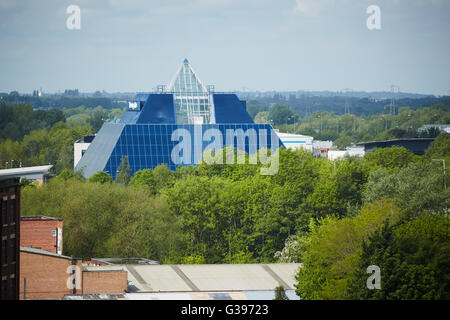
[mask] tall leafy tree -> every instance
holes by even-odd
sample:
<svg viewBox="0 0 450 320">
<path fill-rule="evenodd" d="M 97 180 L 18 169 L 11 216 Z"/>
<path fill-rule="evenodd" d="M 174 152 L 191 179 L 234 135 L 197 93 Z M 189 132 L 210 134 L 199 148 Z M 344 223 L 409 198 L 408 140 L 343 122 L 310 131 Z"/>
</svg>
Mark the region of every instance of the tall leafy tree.
<svg viewBox="0 0 450 320">
<path fill-rule="evenodd" d="M 108 183 L 112 182 L 111 176 L 107 173 L 103 171 L 98 171 L 100 172 L 97 172 L 88 179 L 87 181 L 91 183 L 102 183 L 100 184 Z"/>
<path fill-rule="evenodd" d="M 450 205 L 450 188 L 445 189 L 443 183 L 443 177 L 442 168 L 432 162 L 418 162 L 410 164 L 394 173 L 389 173 L 384 170 L 378 170 L 372 173 L 366 185 L 363 194 L 363 199 L 365 203 L 373 202 L 383 198 L 390 198 L 395 200 L 411 217 L 420 216 L 425 212 L 430 214 L 445 213 Z"/>
<path fill-rule="evenodd" d="M 121 184 L 125 185 L 125 186 L 129 184 L 131 177 L 131 169 L 129 165 L 128 159 L 128 155 L 121 158 L 121 163 L 118 169 L 118 173 L 116 175 L 116 181 Z"/>
<path fill-rule="evenodd" d="M 399 222 L 403 215 L 401 210 L 390 201 L 382 201 L 372 204 L 366 205 L 357 217 L 338 219 L 329 216 L 323 219 L 320 224 L 312 224 L 309 238 L 303 247 L 303 251 L 301 255 L 302 266 L 297 275 L 298 283 L 295 292 L 303 299 L 343 299 L 345 295 L 347 284 L 352 277 L 352 273 L 356 268 L 358 264 L 363 241 L 368 239 L 375 231 L 381 228 L 387 219 L 393 223 Z"/>
<path fill-rule="evenodd" d="M 287 105 L 282 103 L 278 103 L 273 106 L 269 112 L 269 120 L 273 121 L 274 124 L 277 125 L 290 123 L 291 124 L 297 121 L 298 119 L 298 115 L 293 112 L 291 108 Z"/>
<path fill-rule="evenodd" d="M 361 259 L 355 271 L 355 275 L 348 285 L 345 297 L 349 299 L 376 299 L 411 300 L 424 299 L 428 300 L 433 299 L 446 300 L 450 299 L 450 276 L 448 272 L 450 265 L 450 238 L 449 234 L 450 224 L 448 217 L 435 215 L 436 216 L 424 216 L 396 227 L 387 225 L 370 237 L 364 245 L 362 249 Z M 381 288 L 371 290 L 366 287 L 367 276 L 366 269 L 369 265 L 377 265 L 380 269 Z"/>
<path fill-rule="evenodd" d="M 133 175 L 133 176 L 130 181 L 130 185 L 136 187 L 144 187 L 148 189 L 152 194 L 156 194 L 157 193 L 157 189 L 155 179 L 153 175 L 153 171 L 150 169 L 146 169 L 138 171 Z"/>
</svg>

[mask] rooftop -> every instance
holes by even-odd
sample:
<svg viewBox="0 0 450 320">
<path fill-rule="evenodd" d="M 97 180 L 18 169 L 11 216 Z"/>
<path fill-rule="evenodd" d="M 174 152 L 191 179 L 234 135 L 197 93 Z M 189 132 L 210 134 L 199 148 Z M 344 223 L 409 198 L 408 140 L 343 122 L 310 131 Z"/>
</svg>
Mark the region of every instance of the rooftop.
<svg viewBox="0 0 450 320">
<path fill-rule="evenodd" d="M 282 285 L 286 290 L 295 290 L 295 276 L 301 264 L 295 263 L 278 263 L 276 264 L 213 264 L 171 265 L 122 265 L 94 267 L 90 266 L 83 268 L 87 271 L 116 270 L 123 270 L 128 271 L 129 288 L 129 292 L 139 293 L 166 292 L 207 292 L 240 291 L 273 291 L 275 287 Z"/>
<path fill-rule="evenodd" d="M 402 138 L 400 139 L 383 140 L 377 141 L 361 142 L 355 144 L 357 145 L 365 145 L 383 143 L 399 142 L 404 141 L 433 141 L 436 139 L 434 138 Z"/>
<path fill-rule="evenodd" d="M 0 179 L 20 178 L 21 177 L 29 175 L 43 174 L 42 175 L 48 174 L 53 165 L 45 165 L 43 166 L 26 167 L 16 168 L 4 169 L 0 170 Z"/>
<path fill-rule="evenodd" d="M 19 218 L 23 221 L 63 221 L 63 219 L 59 218 L 50 217 L 41 215 L 42 216 L 22 216 Z"/>
<path fill-rule="evenodd" d="M 68 259 L 70 260 L 74 260 L 74 258 L 62 255 L 40 249 L 29 247 L 20 246 L 20 251 L 23 252 L 31 253 L 36 254 L 50 256 L 58 258 Z"/>
<path fill-rule="evenodd" d="M 99 262 L 109 265 L 119 265 L 124 264 L 133 265 L 131 264 L 140 265 L 151 265 L 160 264 L 158 261 L 150 260 L 142 258 L 92 258 L 91 261 L 95 263 L 96 261 Z"/>
</svg>

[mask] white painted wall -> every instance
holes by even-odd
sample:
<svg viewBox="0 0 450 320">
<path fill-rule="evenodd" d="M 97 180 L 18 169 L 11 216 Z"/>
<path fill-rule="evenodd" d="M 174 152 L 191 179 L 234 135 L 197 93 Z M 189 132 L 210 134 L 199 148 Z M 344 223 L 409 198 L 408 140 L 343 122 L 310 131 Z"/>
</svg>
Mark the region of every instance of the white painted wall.
<svg viewBox="0 0 450 320">
<path fill-rule="evenodd" d="M 75 142 L 74 145 L 74 168 L 76 167 L 77 163 L 81 160 L 83 153 L 83 151 L 87 150 L 90 144 L 90 143 L 79 142 Z"/>
</svg>

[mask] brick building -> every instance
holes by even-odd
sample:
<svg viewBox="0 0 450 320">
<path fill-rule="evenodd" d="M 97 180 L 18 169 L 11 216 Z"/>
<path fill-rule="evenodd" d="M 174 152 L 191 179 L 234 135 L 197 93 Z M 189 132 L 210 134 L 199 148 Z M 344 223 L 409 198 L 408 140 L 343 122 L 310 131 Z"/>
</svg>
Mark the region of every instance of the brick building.
<svg viewBox="0 0 450 320">
<path fill-rule="evenodd" d="M 25 178 L 32 181 L 39 181 L 40 184 L 44 183 L 50 176 L 49 171 L 53 165 L 46 165 L 46 166 L 0 169 L 0 264 L 0 300 L 8 300 L 19 299 L 20 271 L 20 255 L 19 251 L 20 243 L 20 179 Z"/>
<path fill-rule="evenodd" d="M 31 247 L 59 254 L 62 255 L 63 241 L 63 235 L 62 231 L 63 227 L 63 219 L 44 216 L 21 216 L 20 231 L 22 235 L 20 242 L 20 246 Z"/>
<path fill-rule="evenodd" d="M 61 299 L 66 295 L 97 294 L 120 294 L 126 292 L 128 284 L 127 277 L 127 271 L 121 270 L 103 270 L 93 271 L 83 270 L 82 262 L 81 260 L 34 248 L 26 247 L 20 247 L 20 299 Z"/>
<path fill-rule="evenodd" d="M 127 292 L 128 283 L 127 276 L 127 271 L 121 270 L 104 270 L 92 271 L 84 270 L 82 273 L 82 290 L 81 294 L 119 294 Z"/>
<path fill-rule="evenodd" d="M 19 227 L 20 207 L 20 188 L 19 179 L 9 177 L 5 178 L 0 173 L 0 263 L 0 300 L 14 300 L 19 298 L 19 260 L 20 262 L 19 249 L 20 231 Z"/>
</svg>

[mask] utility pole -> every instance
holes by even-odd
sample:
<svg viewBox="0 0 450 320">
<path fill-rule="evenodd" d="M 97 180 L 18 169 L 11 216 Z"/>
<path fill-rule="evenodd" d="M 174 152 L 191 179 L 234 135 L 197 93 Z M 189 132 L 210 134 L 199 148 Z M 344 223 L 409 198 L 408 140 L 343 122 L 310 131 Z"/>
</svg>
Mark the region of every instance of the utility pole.
<svg viewBox="0 0 450 320">
<path fill-rule="evenodd" d="M 352 89 L 346 88 L 344 89 L 342 89 L 341 92 L 345 94 L 345 99 L 344 114 L 350 114 L 351 112 L 351 107 L 349 99 L 349 93 L 352 93 L 353 91 Z"/>
<path fill-rule="evenodd" d="M 397 114 L 396 113 L 396 95 L 400 92 L 400 88 L 399 87 L 395 85 L 391 85 L 391 101 L 389 107 L 390 105 L 390 113 L 393 115 Z"/>
</svg>

